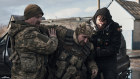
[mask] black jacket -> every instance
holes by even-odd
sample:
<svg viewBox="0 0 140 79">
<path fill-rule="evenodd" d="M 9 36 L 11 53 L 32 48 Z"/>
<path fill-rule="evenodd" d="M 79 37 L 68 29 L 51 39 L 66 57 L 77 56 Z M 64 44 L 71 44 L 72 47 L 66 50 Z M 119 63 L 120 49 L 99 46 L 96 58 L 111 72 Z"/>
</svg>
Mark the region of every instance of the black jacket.
<svg viewBox="0 0 140 79">
<path fill-rule="evenodd" d="M 93 17 L 92 20 L 94 23 L 96 25 L 96 19 L 98 15 L 102 15 L 106 17 L 107 19 L 107 23 L 105 27 L 106 28 L 101 29 L 103 30 L 98 30 L 97 26 L 95 26 L 97 28 L 97 32 L 96 34 L 92 36 L 91 40 L 95 47 L 96 57 L 96 59 L 94 60 L 98 61 L 102 60 L 100 61 L 116 59 L 117 55 L 117 54 L 119 51 L 120 46 L 121 42 L 121 32 L 119 24 L 113 21 L 109 11 L 107 8 L 103 8 L 98 10 L 97 11 Z"/>
<path fill-rule="evenodd" d="M 119 27 L 120 28 L 118 24 L 114 22 L 112 22 L 112 23 L 102 30 L 99 31 L 98 30 L 96 34 L 92 36 L 91 40 L 95 47 L 96 55 L 98 57 L 103 57 L 112 56 L 116 56 L 116 55 L 119 51 L 120 46 L 121 42 L 121 32 L 119 31 Z"/>
</svg>

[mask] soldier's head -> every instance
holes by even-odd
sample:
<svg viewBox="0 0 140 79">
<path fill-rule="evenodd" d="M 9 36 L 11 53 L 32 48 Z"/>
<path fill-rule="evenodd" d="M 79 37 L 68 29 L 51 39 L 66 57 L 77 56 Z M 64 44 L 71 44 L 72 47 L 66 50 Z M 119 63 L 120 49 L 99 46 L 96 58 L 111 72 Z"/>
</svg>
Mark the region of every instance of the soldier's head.
<svg viewBox="0 0 140 79">
<path fill-rule="evenodd" d="M 95 31 L 93 29 L 88 23 L 84 22 L 82 23 L 77 27 L 75 31 L 78 42 L 81 46 L 84 46 L 89 40 L 89 39 Z"/>
<path fill-rule="evenodd" d="M 32 25 L 39 25 L 41 21 L 42 17 L 44 14 L 42 10 L 38 5 L 34 4 L 30 4 L 25 8 L 24 13 L 25 22 L 26 22 Z"/>
<path fill-rule="evenodd" d="M 92 20 L 99 30 L 103 29 L 103 28 L 109 24 L 112 20 L 112 17 L 109 10 L 108 9 L 104 7 L 105 8 L 98 9 L 92 19 Z"/>
<path fill-rule="evenodd" d="M 98 29 L 102 29 L 106 26 L 107 22 L 106 17 L 102 15 L 98 15 L 96 19 L 96 24 L 98 28 Z"/>
</svg>

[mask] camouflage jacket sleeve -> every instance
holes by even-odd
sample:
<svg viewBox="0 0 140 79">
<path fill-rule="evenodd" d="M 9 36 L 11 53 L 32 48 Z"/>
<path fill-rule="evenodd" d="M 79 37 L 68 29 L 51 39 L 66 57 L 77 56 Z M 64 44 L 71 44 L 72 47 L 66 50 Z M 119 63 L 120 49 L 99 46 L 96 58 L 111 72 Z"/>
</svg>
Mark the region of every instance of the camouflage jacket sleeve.
<svg viewBox="0 0 140 79">
<path fill-rule="evenodd" d="M 34 52 L 42 54 L 48 54 L 52 53 L 56 50 L 58 43 L 58 39 L 55 37 L 49 37 L 45 35 L 44 35 L 37 30 L 36 31 L 35 27 L 29 27 L 23 30 L 23 31 L 18 34 L 18 37 L 16 41 L 17 41 L 17 45 L 20 45 L 17 47 L 25 48 L 25 50 Z M 18 38 L 21 38 L 19 41 Z"/>
<path fill-rule="evenodd" d="M 68 29 L 63 26 L 59 26 L 56 28 L 58 40 L 63 41 L 64 41 L 65 36 Z"/>
<path fill-rule="evenodd" d="M 95 61 L 93 60 L 92 60 L 88 62 L 88 66 L 89 70 L 98 70 L 98 68 Z"/>
<path fill-rule="evenodd" d="M 57 37 L 59 41 L 63 41 L 65 37 L 66 33 L 68 29 L 64 26 L 58 25 L 42 25 L 39 27 L 42 32 L 48 34 L 48 29 L 52 28 L 56 29 L 56 31 Z"/>
</svg>

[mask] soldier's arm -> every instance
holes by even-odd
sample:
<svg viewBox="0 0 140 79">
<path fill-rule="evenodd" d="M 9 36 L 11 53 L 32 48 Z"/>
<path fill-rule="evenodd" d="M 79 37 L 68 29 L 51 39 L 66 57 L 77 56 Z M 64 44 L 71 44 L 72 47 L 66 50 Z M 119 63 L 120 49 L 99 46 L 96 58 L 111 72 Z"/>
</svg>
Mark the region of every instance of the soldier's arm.
<svg viewBox="0 0 140 79">
<path fill-rule="evenodd" d="M 58 38 L 58 40 L 63 41 L 64 41 L 65 36 L 68 29 L 66 27 L 62 26 L 58 26 L 56 29 L 56 33 Z"/>
<path fill-rule="evenodd" d="M 68 29 L 64 26 L 60 25 L 40 25 L 39 27 L 41 31 L 47 34 L 48 34 L 48 29 L 54 28 L 56 31 L 57 38 L 60 40 L 64 40 L 64 38 Z"/>
<path fill-rule="evenodd" d="M 92 59 L 89 60 L 88 62 L 88 68 L 87 68 L 89 73 L 89 75 L 91 77 L 91 79 L 94 79 L 97 76 L 97 73 L 98 73 L 98 68 L 95 61 L 94 60 L 93 56 Z M 91 58 L 90 56 L 89 58 Z M 91 55 L 90 55 L 91 56 Z"/>
<path fill-rule="evenodd" d="M 90 72 L 92 72 L 92 70 L 97 70 L 98 72 L 98 68 L 95 61 L 94 62 L 94 57 L 95 57 L 93 53 L 91 53 L 88 57 L 87 62 L 87 66 Z"/>
<path fill-rule="evenodd" d="M 52 36 L 49 37 L 40 33 L 37 31 L 33 31 L 29 33 L 26 33 L 23 40 L 25 41 L 26 45 L 27 46 L 25 46 L 27 50 L 42 54 L 51 54 L 52 53 L 57 49 L 58 41 L 57 37 L 52 35 Z"/>
<path fill-rule="evenodd" d="M 43 33 L 44 33 L 48 34 L 48 30 L 52 28 L 55 28 L 59 25 L 46 25 L 42 24 L 38 26 L 40 31 Z"/>
<path fill-rule="evenodd" d="M 94 61 L 95 55 L 93 44 L 91 44 L 91 52 L 89 56 L 88 56 L 86 60 L 86 64 L 88 71 L 91 75 L 89 75 L 93 78 L 97 75 L 98 69 L 96 62 Z"/>
</svg>

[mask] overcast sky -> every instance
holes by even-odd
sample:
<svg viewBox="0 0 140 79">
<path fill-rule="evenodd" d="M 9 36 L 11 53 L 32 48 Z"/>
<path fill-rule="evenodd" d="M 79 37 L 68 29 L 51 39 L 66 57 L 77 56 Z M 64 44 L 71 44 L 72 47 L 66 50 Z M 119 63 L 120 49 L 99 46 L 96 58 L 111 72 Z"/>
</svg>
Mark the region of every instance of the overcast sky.
<svg viewBox="0 0 140 79">
<path fill-rule="evenodd" d="M 47 19 L 63 18 L 74 17 L 86 17 L 93 16 L 97 9 L 97 1 L 99 0 L 0 0 L 0 24 L 2 24 L 7 25 L 12 14 L 13 15 L 23 15 L 25 7 L 29 4 L 35 4 L 39 5 L 42 9 L 44 13 L 44 17 Z M 108 4 L 113 0 L 100 0 L 101 4 L 101 7 L 105 7 L 109 5 Z"/>
</svg>

